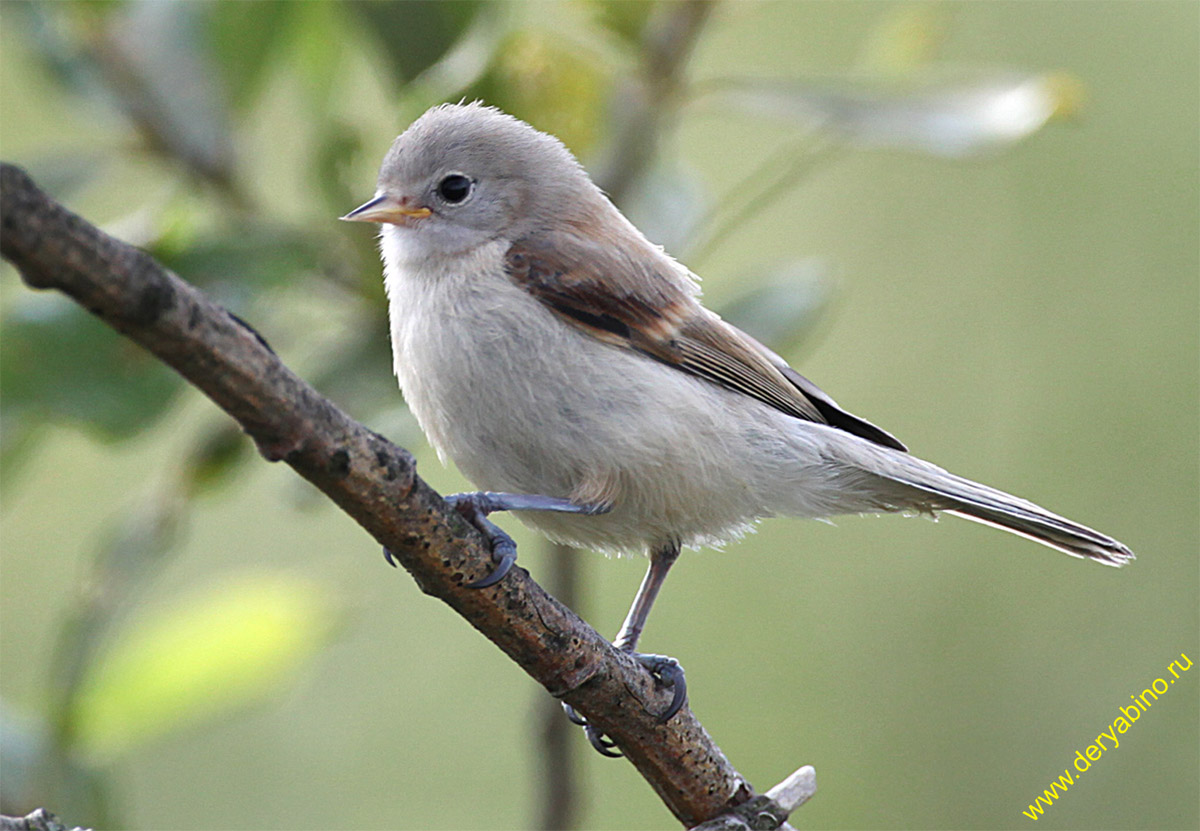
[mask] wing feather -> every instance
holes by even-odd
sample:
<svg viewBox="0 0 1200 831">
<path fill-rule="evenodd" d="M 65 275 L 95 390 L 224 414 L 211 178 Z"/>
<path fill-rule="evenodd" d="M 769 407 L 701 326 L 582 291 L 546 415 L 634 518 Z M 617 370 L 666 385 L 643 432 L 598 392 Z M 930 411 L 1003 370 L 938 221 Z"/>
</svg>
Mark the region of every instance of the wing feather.
<svg viewBox="0 0 1200 831">
<path fill-rule="evenodd" d="M 904 445 L 881 429 L 841 409 L 828 395 L 785 363 L 777 354 L 698 304 L 694 280 L 684 268 L 641 237 L 633 250 L 577 233 L 553 232 L 520 239 L 507 252 L 506 265 L 510 279 L 575 327 L 600 340 L 640 352 L 670 366 L 758 400 L 796 418 L 833 426 L 874 442 L 903 451 Z"/>
</svg>

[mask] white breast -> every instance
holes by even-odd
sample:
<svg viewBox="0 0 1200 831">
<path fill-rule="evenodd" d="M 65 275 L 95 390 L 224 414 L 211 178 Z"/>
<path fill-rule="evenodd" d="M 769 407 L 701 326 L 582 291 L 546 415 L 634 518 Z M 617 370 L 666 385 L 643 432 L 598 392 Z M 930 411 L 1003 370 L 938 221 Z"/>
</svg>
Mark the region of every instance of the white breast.
<svg viewBox="0 0 1200 831">
<path fill-rule="evenodd" d="M 509 281 L 501 266 L 508 243 L 496 242 L 454 259 L 431 259 L 412 247 L 410 231 L 387 227 L 383 237 L 395 370 L 408 404 L 434 447 L 479 488 L 613 502 L 612 512 L 596 517 L 526 512 L 520 518 L 558 540 L 611 550 L 633 551 L 674 539 L 687 544 L 715 543 L 741 530 L 756 518 L 778 512 L 818 517 L 864 507 L 834 504 L 846 482 L 833 491 L 827 442 L 842 442 L 843 432 L 799 421 L 758 402 L 582 333 Z"/>
</svg>

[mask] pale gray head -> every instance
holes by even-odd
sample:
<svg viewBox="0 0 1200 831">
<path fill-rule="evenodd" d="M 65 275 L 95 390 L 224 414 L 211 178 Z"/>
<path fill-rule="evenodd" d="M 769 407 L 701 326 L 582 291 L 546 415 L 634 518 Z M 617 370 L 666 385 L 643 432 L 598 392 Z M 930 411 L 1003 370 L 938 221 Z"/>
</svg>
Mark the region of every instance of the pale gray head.
<svg viewBox="0 0 1200 831">
<path fill-rule="evenodd" d="M 465 252 L 494 239 L 511 240 L 594 212 L 605 200 L 574 157 L 558 139 L 492 107 L 473 103 L 437 106 L 427 111 L 394 141 L 381 166 L 375 198 L 342 218 L 391 224 L 426 250 L 448 253 Z"/>
</svg>

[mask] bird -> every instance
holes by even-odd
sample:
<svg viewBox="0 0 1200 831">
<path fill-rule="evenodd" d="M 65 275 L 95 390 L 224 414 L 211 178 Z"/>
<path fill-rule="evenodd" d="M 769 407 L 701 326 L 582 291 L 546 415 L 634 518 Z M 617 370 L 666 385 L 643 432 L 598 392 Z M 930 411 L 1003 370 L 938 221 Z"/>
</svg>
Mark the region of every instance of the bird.
<svg viewBox="0 0 1200 831">
<path fill-rule="evenodd" d="M 672 718 L 686 701 L 686 678 L 677 660 L 637 650 L 651 607 L 682 548 L 727 543 L 767 516 L 825 518 L 837 515 L 896 512 L 956 515 L 1020 535 L 1069 555 L 1120 567 L 1135 557 L 1125 544 L 1018 497 L 960 477 L 915 456 L 892 434 L 850 413 L 773 351 L 702 305 L 697 277 L 650 240 L 619 211 L 560 140 L 492 106 L 462 102 L 431 107 L 398 136 L 382 160 L 374 197 L 341 218 L 378 224 L 395 373 L 408 406 L 443 462 L 452 461 L 479 490 L 447 499 L 491 541 L 496 567 L 470 587 L 484 589 L 503 579 L 516 556 L 516 545 L 487 515 L 505 509 L 554 541 L 615 553 L 648 555 L 650 565 L 613 646 L 631 655 L 674 695 L 659 720 Z M 613 744 L 568 708 L 600 753 L 619 755 Z"/>
</svg>

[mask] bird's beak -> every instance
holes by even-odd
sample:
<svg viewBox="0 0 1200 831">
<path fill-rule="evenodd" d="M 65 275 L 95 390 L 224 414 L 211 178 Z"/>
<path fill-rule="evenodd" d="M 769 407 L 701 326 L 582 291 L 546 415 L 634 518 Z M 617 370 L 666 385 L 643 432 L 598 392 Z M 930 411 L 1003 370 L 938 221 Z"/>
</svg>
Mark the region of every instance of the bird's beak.
<svg viewBox="0 0 1200 831">
<path fill-rule="evenodd" d="M 427 207 L 408 207 L 393 197 L 387 194 L 378 196 L 339 218 L 346 221 L 359 221 L 383 223 L 402 224 L 407 220 L 424 218 L 431 215 L 431 210 Z"/>
</svg>

